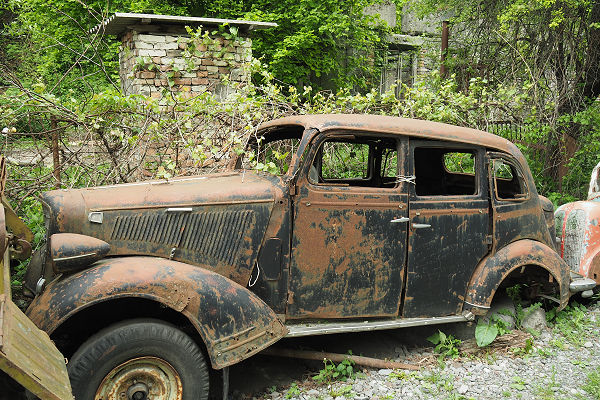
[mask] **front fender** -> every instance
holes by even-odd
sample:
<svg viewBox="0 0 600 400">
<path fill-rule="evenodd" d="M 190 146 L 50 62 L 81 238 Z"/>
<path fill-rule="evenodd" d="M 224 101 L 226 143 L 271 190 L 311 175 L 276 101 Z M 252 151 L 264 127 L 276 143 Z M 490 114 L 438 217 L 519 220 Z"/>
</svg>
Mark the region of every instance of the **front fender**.
<svg viewBox="0 0 600 400">
<path fill-rule="evenodd" d="M 570 277 L 569 267 L 558 255 L 555 251 L 543 243 L 527 239 L 523 239 L 509 244 L 493 255 L 482 260 L 472 275 L 466 297 L 465 303 L 476 308 L 472 311 L 489 309 L 495 293 L 502 282 L 512 271 L 523 266 L 530 265 L 538 266 L 547 270 L 559 284 L 560 292 L 560 308 L 565 307 L 570 295 L 569 291 Z"/>
<path fill-rule="evenodd" d="M 134 297 L 154 300 L 184 314 L 195 327 L 205 343 L 213 368 L 219 369 L 247 358 L 285 336 L 287 330 L 271 309 L 259 298 L 247 289 L 220 275 L 203 268 L 166 259 L 149 257 L 123 257 L 103 260 L 94 264 L 91 268 L 52 282 L 41 295 L 34 300 L 27 311 L 28 316 L 36 325 L 50 334 L 65 321 L 85 308 L 98 303 L 124 297 Z"/>
</svg>

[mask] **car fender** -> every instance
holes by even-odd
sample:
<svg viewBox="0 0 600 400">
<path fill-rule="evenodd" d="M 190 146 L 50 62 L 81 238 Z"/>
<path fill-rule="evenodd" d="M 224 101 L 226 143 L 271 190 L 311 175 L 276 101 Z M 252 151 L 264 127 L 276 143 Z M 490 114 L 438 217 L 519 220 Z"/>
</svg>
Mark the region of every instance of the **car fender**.
<svg viewBox="0 0 600 400">
<path fill-rule="evenodd" d="M 566 307 L 570 294 L 569 290 L 570 276 L 568 267 L 555 251 L 541 242 L 527 239 L 523 239 L 511 243 L 492 255 L 488 256 L 481 261 L 472 275 L 468 288 L 465 303 L 473 307 L 472 312 L 476 314 L 484 314 L 490 307 L 493 298 L 499 286 L 510 273 L 518 268 L 529 265 L 535 265 L 546 269 L 559 284 L 560 292 L 560 308 Z"/>
<path fill-rule="evenodd" d="M 580 273 L 585 272 L 582 275 L 594 280 L 600 286 L 600 246 L 595 246 L 592 250 L 588 249 L 588 255 L 587 253 L 580 269 Z"/>
<path fill-rule="evenodd" d="M 234 364 L 258 352 L 285 336 L 287 329 L 268 306 L 252 292 L 225 277 L 204 268 L 161 258 L 136 256 L 106 259 L 98 262 L 88 269 L 51 282 L 44 292 L 34 300 L 27 311 L 28 316 L 36 325 L 50 334 L 71 317 L 86 308 L 98 303 L 126 297 L 144 298 L 159 302 L 185 315 L 203 339 L 213 368 L 218 369 Z"/>
</svg>

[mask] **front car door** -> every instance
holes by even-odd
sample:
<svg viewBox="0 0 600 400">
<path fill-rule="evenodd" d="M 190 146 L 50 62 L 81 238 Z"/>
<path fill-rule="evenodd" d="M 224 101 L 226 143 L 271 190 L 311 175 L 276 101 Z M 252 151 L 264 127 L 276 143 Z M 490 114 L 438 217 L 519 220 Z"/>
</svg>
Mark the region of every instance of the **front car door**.
<svg viewBox="0 0 600 400">
<path fill-rule="evenodd" d="M 402 316 L 408 317 L 440 316 L 460 313 L 471 275 L 480 261 L 489 251 L 491 242 L 490 229 L 489 199 L 484 165 L 485 157 L 484 149 L 473 146 L 434 141 L 410 139 L 410 170 L 414 176 L 414 183 L 410 188 L 410 204 L 409 247 L 405 297 Z"/>
<path fill-rule="evenodd" d="M 293 201 L 293 226 L 287 318 L 340 318 L 397 316 L 402 292 L 407 238 L 407 202 L 406 183 L 396 176 L 404 174 L 406 167 L 403 156 L 402 144 L 407 142 L 396 137 L 371 134 L 346 134 L 341 132 L 316 137 L 297 177 L 295 197 Z"/>
</svg>

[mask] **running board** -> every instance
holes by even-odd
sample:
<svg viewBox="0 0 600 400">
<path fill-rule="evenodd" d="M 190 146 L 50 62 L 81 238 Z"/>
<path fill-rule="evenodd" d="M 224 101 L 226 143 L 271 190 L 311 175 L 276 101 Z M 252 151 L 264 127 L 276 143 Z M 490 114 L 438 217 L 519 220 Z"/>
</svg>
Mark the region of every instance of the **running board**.
<svg viewBox="0 0 600 400">
<path fill-rule="evenodd" d="M 421 326 L 470 321 L 474 320 L 474 315 L 468 312 L 463 315 L 455 315 L 442 317 L 422 318 L 411 318 L 388 320 L 352 322 L 315 323 L 303 324 L 292 324 L 286 325 L 289 331 L 285 337 L 296 337 L 331 334 L 371 331 L 392 329 Z"/>
</svg>

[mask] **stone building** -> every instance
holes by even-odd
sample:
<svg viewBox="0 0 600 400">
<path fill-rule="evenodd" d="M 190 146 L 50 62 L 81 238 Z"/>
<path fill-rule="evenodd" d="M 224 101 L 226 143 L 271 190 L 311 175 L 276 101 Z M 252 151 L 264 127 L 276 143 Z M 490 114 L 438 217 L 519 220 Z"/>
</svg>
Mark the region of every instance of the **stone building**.
<svg viewBox="0 0 600 400">
<path fill-rule="evenodd" d="M 104 35 L 116 35 L 121 41 L 119 55 L 121 87 L 125 94 L 142 94 L 159 99 L 170 92 L 191 96 L 208 90 L 224 98 L 236 83 L 242 83 L 246 78 L 241 67 L 243 63 L 250 60 L 252 55 L 250 32 L 256 29 L 266 29 L 277 26 L 275 23 L 264 22 L 148 14 L 118 13 L 95 27 L 92 31 Z M 204 34 L 201 40 L 192 43 L 189 29 L 201 29 Z"/>
<path fill-rule="evenodd" d="M 431 15 L 421 19 L 411 7 L 410 1 L 405 4 L 399 13 L 396 4 L 389 0 L 383 0 L 380 4 L 367 8 L 364 12 L 370 15 L 378 15 L 395 32 L 389 36 L 381 57 L 382 61 L 381 75 L 378 89 L 382 92 L 390 88 L 393 84 L 400 83 L 410 86 L 414 85 L 420 77 L 440 67 L 442 22 L 449 19 L 452 15 L 441 13 L 437 15 Z M 396 20 L 398 14 L 401 14 L 401 21 Z"/>
</svg>

